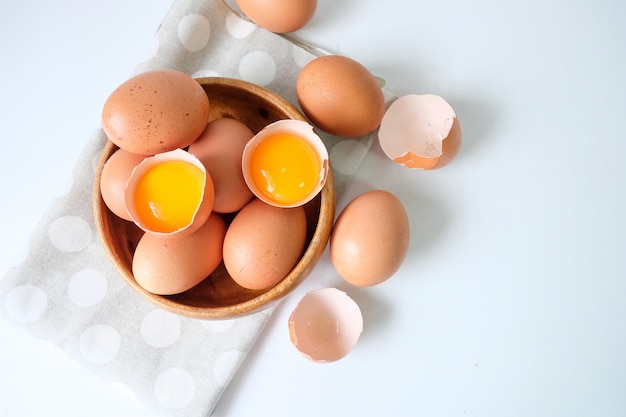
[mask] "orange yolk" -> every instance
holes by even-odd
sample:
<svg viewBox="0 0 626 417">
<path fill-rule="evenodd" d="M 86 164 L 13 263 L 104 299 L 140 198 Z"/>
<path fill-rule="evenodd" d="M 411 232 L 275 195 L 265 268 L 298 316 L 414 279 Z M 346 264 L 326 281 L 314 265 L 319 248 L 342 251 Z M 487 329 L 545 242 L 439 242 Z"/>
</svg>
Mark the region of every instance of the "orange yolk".
<svg viewBox="0 0 626 417">
<path fill-rule="evenodd" d="M 276 202 L 284 204 L 294 203 L 304 198 L 315 189 L 319 178 L 320 166 L 319 158 L 315 150 L 304 140 L 288 134 L 280 134 L 266 138 L 258 144 L 251 156 L 250 169 L 251 177 L 255 185 L 265 194 Z"/>
<path fill-rule="evenodd" d="M 134 200 L 138 215 L 146 227 L 154 232 L 168 233 L 176 231 L 190 225 L 202 199 L 205 179 L 204 174 L 201 169 L 187 162 L 181 161 L 166 161 L 148 169 L 140 179 L 137 185 Z"/>
</svg>

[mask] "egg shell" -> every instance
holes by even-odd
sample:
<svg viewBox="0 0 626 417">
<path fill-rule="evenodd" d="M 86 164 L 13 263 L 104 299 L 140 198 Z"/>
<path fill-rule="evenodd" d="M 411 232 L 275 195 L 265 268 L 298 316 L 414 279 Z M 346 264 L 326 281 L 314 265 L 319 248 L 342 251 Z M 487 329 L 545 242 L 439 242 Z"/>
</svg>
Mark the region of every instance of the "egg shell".
<svg viewBox="0 0 626 417">
<path fill-rule="evenodd" d="M 442 97 L 432 94 L 416 95 L 401 96 L 391 104 L 383 117 L 378 134 L 380 146 L 387 157 L 399 164 L 407 167 L 427 170 L 440 168 L 448 164 L 457 154 L 461 146 L 462 138 L 461 127 L 453 109 Z"/>
<path fill-rule="evenodd" d="M 220 118 L 210 122 L 198 139 L 189 146 L 188 152 L 196 156 L 204 164 L 212 179 L 215 191 L 215 198 L 213 211 L 221 213 L 231 213 L 239 210 L 252 199 L 253 195 L 251 191 L 244 181 L 241 162 L 244 148 L 249 139 L 253 137 L 253 132 L 245 125 L 237 120 L 230 118 Z"/>
<path fill-rule="evenodd" d="M 211 178 L 201 161 L 191 154 L 181 149 L 174 150 L 147 157 L 133 170 L 124 191 L 124 201 L 129 215 L 133 222 L 145 232 L 159 235 L 164 237 L 193 232 L 201 226 L 211 214 L 214 202 L 215 194 L 213 183 Z M 167 161 L 182 161 L 187 162 L 199 168 L 204 173 L 204 181 L 202 193 L 200 201 L 195 210 L 191 220 L 186 226 L 171 232 L 162 232 L 151 230 L 142 220 L 137 209 L 134 205 L 134 198 L 137 186 L 144 173 L 154 166 Z"/>
<path fill-rule="evenodd" d="M 223 253 L 226 270 L 236 283 L 245 288 L 255 290 L 267 289 L 277 284 L 291 271 L 301 257 L 304 249 L 307 229 L 305 212 L 303 207 L 285 208 L 275 207 L 255 198 L 239 211 L 232 221 L 225 236 Z"/>
<path fill-rule="evenodd" d="M 111 155 L 102 168 L 100 184 L 100 189 L 102 198 L 106 205 L 114 214 L 123 219 L 130 221 L 132 220 L 126 208 L 124 200 L 124 191 L 129 178 L 133 170 L 138 164 L 142 162 L 145 156 L 131 153 L 119 148 Z"/>
<path fill-rule="evenodd" d="M 308 63 L 299 74 L 296 84 L 296 91 L 297 99 L 304 113 L 315 126 L 327 132 L 337 136 L 350 138 L 365 135 L 375 130 L 379 125 L 385 112 L 385 100 L 382 90 L 374 76 L 360 63 L 350 58 L 338 55 L 329 55 L 316 58 Z"/>
<path fill-rule="evenodd" d="M 169 295 L 181 293 L 197 285 L 212 273 L 219 265 L 222 259 L 222 250 L 224 238 L 226 231 L 226 225 L 222 217 L 216 213 L 212 213 L 203 225 L 193 233 L 180 236 L 167 238 L 149 233 L 145 233 L 138 242 L 133 258 L 132 265 L 133 276 L 139 285 L 151 293 L 162 295 Z"/>
<path fill-rule="evenodd" d="M 389 278 L 399 269 L 407 254 L 410 238 L 410 226 L 406 211 L 400 200 L 390 192 L 382 190 L 371 190 L 356 197 L 340 213 L 334 225 L 330 239 L 330 253 L 332 262 L 340 276 L 355 286 L 364 287 L 380 284 Z"/>
<path fill-rule="evenodd" d="M 102 110 L 102 127 L 111 141 L 121 148 L 133 153 L 149 155 L 186 147 L 199 137 L 207 125 L 209 113 L 209 99 L 200 84 L 189 75 L 175 70 L 155 70 L 141 73 L 129 79 L 116 88 L 108 97 Z"/>
<path fill-rule="evenodd" d="M 291 343 L 306 357 L 314 362 L 332 362 L 343 358 L 352 350 L 358 341 L 363 330 L 363 318 L 359 307 L 356 302 L 344 292 L 334 288 L 326 288 L 309 292 L 302 298 L 289 317 L 288 325 Z"/>
<path fill-rule="evenodd" d="M 245 146 L 241 162 L 244 180 L 248 187 L 256 197 L 268 204 L 280 207 L 294 207 L 303 205 L 310 201 L 317 196 L 325 185 L 330 167 L 328 151 L 319 135 L 314 131 L 314 127 L 305 121 L 286 119 L 274 122 L 266 126 L 249 140 Z M 307 195 L 301 199 L 295 201 L 285 202 L 279 202 L 265 195 L 262 190 L 258 188 L 253 179 L 249 167 L 251 163 L 251 158 L 256 147 L 264 140 L 278 134 L 288 134 L 303 140 L 307 142 L 314 151 L 319 159 L 320 170 L 317 177 L 317 183 L 314 189 Z"/>
<path fill-rule="evenodd" d="M 317 6 L 317 0 L 237 0 L 236 2 L 240 9 L 248 18 L 259 26 L 274 33 L 287 33 L 295 31 L 305 26 L 314 16 Z"/>
</svg>

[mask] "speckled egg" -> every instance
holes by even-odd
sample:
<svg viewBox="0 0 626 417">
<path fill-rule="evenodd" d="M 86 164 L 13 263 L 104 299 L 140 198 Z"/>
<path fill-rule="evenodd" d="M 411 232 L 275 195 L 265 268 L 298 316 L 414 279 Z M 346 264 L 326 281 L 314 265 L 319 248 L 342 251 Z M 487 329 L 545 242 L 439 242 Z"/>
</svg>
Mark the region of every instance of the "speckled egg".
<svg viewBox="0 0 626 417">
<path fill-rule="evenodd" d="M 197 139 L 207 125 L 209 113 L 209 100 L 201 85 L 190 76 L 182 72 L 173 70 L 155 70 L 139 74 L 124 82 L 111 93 L 105 102 L 102 113 L 102 126 L 109 139 L 119 147 L 129 152 L 145 155 L 150 155 L 188 146 Z"/>
</svg>

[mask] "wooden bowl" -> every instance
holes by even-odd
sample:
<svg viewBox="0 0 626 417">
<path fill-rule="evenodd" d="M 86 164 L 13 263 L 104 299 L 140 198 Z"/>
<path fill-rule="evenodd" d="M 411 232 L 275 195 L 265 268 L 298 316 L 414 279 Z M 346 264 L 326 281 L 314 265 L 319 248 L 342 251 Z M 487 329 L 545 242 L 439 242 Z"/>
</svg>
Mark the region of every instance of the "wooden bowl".
<svg viewBox="0 0 626 417">
<path fill-rule="evenodd" d="M 221 319 L 232 318 L 256 312 L 270 305 L 285 296 L 307 277 L 321 256 L 328 242 L 335 214 L 335 193 L 332 172 L 329 172 L 326 184 L 318 196 L 304 206 L 307 218 L 307 242 L 300 260 L 289 274 L 274 287 L 261 291 L 249 290 L 239 286 L 231 279 L 222 263 L 214 272 L 198 285 L 183 293 L 165 296 L 153 294 L 142 288 L 135 280 L 132 273 L 132 261 L 135 247 L 143 233 L 134 223 L 122 219 L 112 213 L 105 205 L 100 192 L 100 181 L 102 169 L 107 159 L 119 148 L 108 140 L 103 150 L 96 173 L 93 196 L 94 215 L 98 234 L 108 257 L 129 286 L 144 298 L 167 311 L 184 316 L 201 319 Z M 197 78 L 209 98 L 211 107 L 209 121 L 224 117 L 234 118 L 245 124 L 255 133 L 272 122 L 283 119 L 306 120 L 304 116 L 288 102 L 274 93 L 259 86 L 239 80 L 217 77 Z"/>
</svg>

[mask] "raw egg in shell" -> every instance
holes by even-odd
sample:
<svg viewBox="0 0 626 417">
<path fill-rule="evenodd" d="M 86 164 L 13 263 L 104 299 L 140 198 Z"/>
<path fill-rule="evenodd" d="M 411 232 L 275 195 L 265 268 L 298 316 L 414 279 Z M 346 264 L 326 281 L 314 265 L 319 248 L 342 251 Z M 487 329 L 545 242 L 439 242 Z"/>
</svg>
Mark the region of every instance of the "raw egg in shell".
<svg viewBox="0 0 626 417">
<path fill-rule="evenodd" d="M 164 236 L 174 235 L 184 231 L 191 232 L 199 228 L 211 214 L 214 202 L 214 189 L 212 180 L 205 167 L 195 156 L 181 149 L 177 149 L 144 159 L 133 171 L 127 184 L 124 194 L 126 208 L 132 220 L 144 231 Z"/>
<path fill-rule="evenodd" d="M 261 200 L 268 204 L 280 207 L 293 207 L 300 206 L 310 201 L 320 192 L 324 185 L 330 168 L 327 150 L 321 139 L 314 131 L 312 126 L 306 122 L 297 120 L 280 120 L 265 127 L 248 142 L 243 152 L 242 163 L 242 168 L 245 181 L 252 192 Z"/>
</svg>

